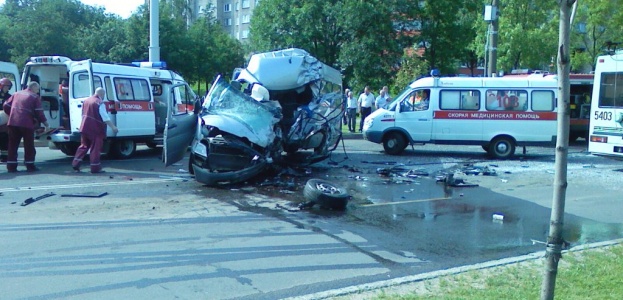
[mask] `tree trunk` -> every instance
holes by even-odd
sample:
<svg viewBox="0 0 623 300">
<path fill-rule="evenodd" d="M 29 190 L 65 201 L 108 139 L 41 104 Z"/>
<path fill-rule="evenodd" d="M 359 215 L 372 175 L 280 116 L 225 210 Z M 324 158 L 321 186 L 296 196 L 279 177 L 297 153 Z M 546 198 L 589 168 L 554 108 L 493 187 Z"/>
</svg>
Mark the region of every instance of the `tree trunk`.
<svg viewBox="0 0 623 300">
<path fill-rule="evenodd" d="M 564 211 L 567 183 L 567 166 L 570 117 L 570 105 L 569 101 L 570 87 L 569 83 L 570 63 L 570 33 L 570 22 L 571 8 L 575 0 L 559 0 L 560 11 L 559 20 L 559 38 L 558 57 L 557 61 L 558 65 L 558 86 L 559 94 L 558 98 L 557 115 L 558 122 L 556 148 L 554 189 L 550 225 L 550 231 L 547 242 L 546 249 L 544 275 L 541 291 L 541 300 L 550 300 L 554 299 L 555 284 L 558 267 L 558 263 L 562 256 L 562 252 L 563 240 L 562 236 L 564 220 Z"/>
</svg>

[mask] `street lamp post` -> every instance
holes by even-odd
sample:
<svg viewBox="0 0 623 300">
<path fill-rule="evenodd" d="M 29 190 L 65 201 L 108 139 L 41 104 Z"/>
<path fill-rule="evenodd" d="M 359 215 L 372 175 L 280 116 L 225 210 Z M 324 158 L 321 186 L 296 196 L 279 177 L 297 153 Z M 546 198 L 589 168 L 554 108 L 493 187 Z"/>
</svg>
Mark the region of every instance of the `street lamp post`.
<svg viewBox="0 0 623 300">
<path fill-rule="evenodd" d="M 149 5 L 150 19 L 149 17 L 150 22 L 149 31 L 150 35 L 149 56 L 149 61 L 152 62 L 160 61 L 159 33 L 159 0 L 150 0 Z"/>
<path fill-rule="evenodd" d="M 486 6 L 485 13 L 485 21 L 489 21 L 488 36 L 488 44 L 486 49 L 488 57 L 485 68 L 486 72 L 486 77 L 490 77 L 497 73 L 496 61 L 497 59 L 497 47 L 498 25 L 498 0 L 492 0 L 492 4 L 490 6 Z"/>
</svg>

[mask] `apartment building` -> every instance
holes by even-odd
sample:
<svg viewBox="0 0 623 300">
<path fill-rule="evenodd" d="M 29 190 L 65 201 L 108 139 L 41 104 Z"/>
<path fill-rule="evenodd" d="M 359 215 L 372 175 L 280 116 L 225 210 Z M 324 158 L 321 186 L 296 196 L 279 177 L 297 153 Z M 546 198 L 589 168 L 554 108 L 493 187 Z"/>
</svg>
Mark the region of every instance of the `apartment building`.
<svg viewBox="0 0 623 300">
<path fill-rule="evenodd" d="M 255 7 L 256 7 L 261 0 L 190 0 L 189 3 L 193 18 L 192 22 L 199 17 L 211 12 L 215 18 L 232 37 L 234 37 L 242 42 L 247 42 L 249 35 L 249 31 L 251 16 Z"/>
</svg>

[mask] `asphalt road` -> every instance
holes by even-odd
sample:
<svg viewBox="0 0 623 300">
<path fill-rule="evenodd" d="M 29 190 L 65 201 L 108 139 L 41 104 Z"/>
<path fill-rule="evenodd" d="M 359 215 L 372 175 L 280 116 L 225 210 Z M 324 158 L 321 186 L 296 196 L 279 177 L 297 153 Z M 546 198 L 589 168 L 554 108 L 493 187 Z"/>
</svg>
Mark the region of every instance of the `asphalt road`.
<svg viewBox="0 0 623 300">
<path fill-rule="evenodd" d="M 480 147 L 420 145 L 400 156 L 387 156 L 382 151 L 382 146 L 359 140 L 346 140 L 327 161 L 305 168 L 295 168 L 279 174 L 275 173 L 246 184 L 216 188 L 205 187 L 195 182 L 187 172 L 186 161 L 165 169 L 159 159 L 159 150 L 141 148 L 135 158 L 128 160 L 104 160 L 105 174 L 74 173 L 70 168 L 71 158 L 43 147 L 38 148 L 37 160 L 42 172 L 9 174 L 0 166 L 0 293 L 2 299 L 276 299 L 305 296 L 361 284 L 542 251 L 548 228 L 554 173 L 554 151 L 550 148 L 527 148 L 527 154 L 508 161 L 489 160 Z M 623 237 L 623 214 L 620 210 L 623 162 L 586 154 L 586 144 L 578 143 L 570 147 L 566 198 L 565 237 L 573 246 Z M 300 211 L 297 206 L 303 202 L 302 188 L 308 178 L 323 178 L 346 188 L 352 196 L 346 212 L 329 211 L 316 207 Z M 451 173 L 475 187 L 450 187 L 438 182 L 437 177 Z M 22 207 L 26 199 L 39 197 L 50 193 L 55 194 Z"/>
</svg>

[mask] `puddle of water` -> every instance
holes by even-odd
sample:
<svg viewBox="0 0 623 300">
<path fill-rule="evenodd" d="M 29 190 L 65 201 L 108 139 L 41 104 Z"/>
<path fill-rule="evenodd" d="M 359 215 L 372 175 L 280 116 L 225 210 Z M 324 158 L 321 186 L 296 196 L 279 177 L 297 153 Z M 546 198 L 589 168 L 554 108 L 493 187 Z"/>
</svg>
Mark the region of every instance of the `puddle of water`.
<svg viewBox="0 0 623 300">
<path fill-rule="evenodd" d="M 352 225 L 351 229 L 366 238 L 391 247 L 395 247 L 394 251 L 410 251 L 415 253 L 444 254 L 452 257 L 481 256 L 502 257 L 506 253 L 522 254 L 541 250 L 545 247 L 538 242 L 546 241 L 549 228 L 551 209 L 514 197 L 495 193 L 481 187 L 449 187 L 437 181 L 433 175 L 402 182 L 368 174 L 366 181 L 352 180 L 348 181 L 349 188 L 353 191 L 354 199 L 347 211 L 348 218 L 343 218 Z M 623 237 L 623 225 L 600 223 L 566 213 L 563 238 L 574 245 L 619 238 Z M 470 176 L 462 177 L 469 182 Z M 366 230 L 357 230 L 358 226 Z"/>
</svg>

